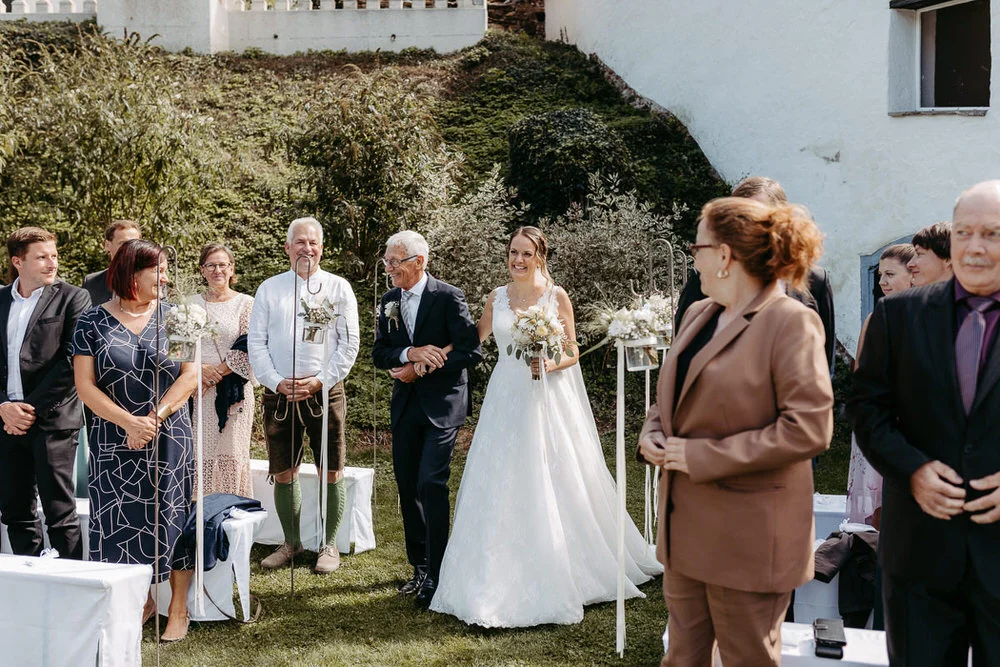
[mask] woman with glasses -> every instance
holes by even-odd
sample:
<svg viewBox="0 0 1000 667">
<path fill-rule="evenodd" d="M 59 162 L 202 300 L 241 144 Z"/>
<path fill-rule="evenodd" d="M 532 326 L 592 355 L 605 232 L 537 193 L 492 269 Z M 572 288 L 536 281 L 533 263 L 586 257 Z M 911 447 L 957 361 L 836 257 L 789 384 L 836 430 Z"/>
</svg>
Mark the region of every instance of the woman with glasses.
<svg viewBox="0 0 1000 667">
<path fill-rule="evenodd" d="M 693 304 L 685 314 L 659 375 L 656 402 L 650 409 L 639 438 L 639 458 L 663 469 L 659 491 L 658 555 L 665 568 L 663 584 L 668 616 L 668 649 L 662 665 L 695 667 L 710 664 L 715 643 L 725 665 L 779 665 L 781 653 L 781 626 L 794 589 L 813 578 L 813 483 L 811 459 L 828 448 L 832 434 L 833 393 L 824 347 L 824 330 L 818 314 L 786 294 L 780 282 L 801 290 L 821 251 L 821 234 L 804 210 L 788 205 L 773 206 L 746 198 L 728 197 L 714 200 L 703 206 L 692 251 L 706 298 Z"/>
<path fill-rule="evenodd" d="M 253 379 L 247 351 L 247 337 L 254 297 L 233 290 L 232 286 L 236 281 L 233 252 L 226 246 L 218 243 L 209 243 L 201 251 L 199 265 L 207 286 L 203 294 L 196 297 L 195 303 L 206 310 L 208 321 L 215 324 L 216 336 L 202 341 L 202 378 L 203 400 L 200 407 L 195 400 L 194 419 L 203 418 L 203 474 L 205 493 L 229 493 L 252 498 L 252 483 L 250 467 L 250 444 L 254 415 Z M 202 406 L 204 415 L 198 414 Z"/>
</svg>

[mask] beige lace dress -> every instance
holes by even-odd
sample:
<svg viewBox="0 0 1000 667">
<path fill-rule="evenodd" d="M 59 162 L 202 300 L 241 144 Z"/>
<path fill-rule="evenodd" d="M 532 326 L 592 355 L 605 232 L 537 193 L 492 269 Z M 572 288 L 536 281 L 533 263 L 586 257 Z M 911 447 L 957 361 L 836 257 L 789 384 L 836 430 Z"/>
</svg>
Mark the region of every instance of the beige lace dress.
<svg viewBox="0 0 1000 667">
<path fill-rule="evenodd" d="M 251 434 L 254 421 L 254 403 L 253 386 L 257 383 L 253 377 L 247 353 L 230 350 L 237 337 L 248 333 L 253 297 L 238 292 L 233 298 L 223 302 L 206 302 L 202 296 L 197 296 L 196 303 L 206 309 L 209 321 L 215 322 L 219 333 L 214 339 L 202 340 L 203 363 L 216 366 L 224 360 L 233 372 L 247 379 L 244 389 L 245 399 L 229 407 L 229 417 L 221 433 L 215 405 L 216 387 L 208 388 L 204 394 L 203 455 L 204 493 L 230 493 L 253 498 L 250 465 L 250 450 Z M 195 409 L 192 416 L 193 429 L 197 438 L 197 422 L 200 408 L 195 394 Z"/>
</svg>

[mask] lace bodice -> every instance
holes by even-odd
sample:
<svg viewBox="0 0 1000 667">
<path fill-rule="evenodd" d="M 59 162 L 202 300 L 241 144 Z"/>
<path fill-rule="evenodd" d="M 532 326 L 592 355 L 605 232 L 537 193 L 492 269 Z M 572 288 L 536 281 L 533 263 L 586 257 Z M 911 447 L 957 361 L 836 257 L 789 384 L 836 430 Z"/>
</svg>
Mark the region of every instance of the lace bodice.
<svg viewBox="0 0 1000 667">
<path fill-rule="evenodd" d="M 502 362 L 515 359 L 514 354 L 507 355 L 507 347 L 513 343 L 513 338 L 511 334 L 511 329 L 515 321 L 515 313 L 511 307 L 507 291 L 507 285 L 498 288 L 494 296 L 492 323 L 492 332 L 499 351 L 499 361 Z M 535 305 L 542 306 L 548 314 L 558 315 L 558 306 L 555 295 L 555 286 L 546 289 Z"/>
</svg>

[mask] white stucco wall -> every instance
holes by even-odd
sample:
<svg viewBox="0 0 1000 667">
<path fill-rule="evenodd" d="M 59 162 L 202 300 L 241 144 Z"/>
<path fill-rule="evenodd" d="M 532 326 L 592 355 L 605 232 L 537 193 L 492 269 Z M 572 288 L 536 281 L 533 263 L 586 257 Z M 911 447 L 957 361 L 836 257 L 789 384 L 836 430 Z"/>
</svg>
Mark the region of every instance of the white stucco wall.
<svg viewBox="0 0 1000 667">
<path fill-rule="evenodd" d="M 860 328 L 860 255 L 869 254 L 886 243 L 936 221 L 950 219 L 953 200 L 966 187 L 985 178 L 1000 178 L 1000 108 L 978 117 L 952 115 L 889 117 L 891 87 L 893 110 L 899 110 L 899 98 L 913 82 L 898 75 L 913 58 L 893 39 L 911 17 L 889 9 L 887 0 L 754 0 L 747 2 L 719 0 L 546 0 L 546 27 L 548 39 L 566 38 L 586 53 L 594 53 L 642 95 L 665 107 L 683 122 L 721 175 L 730 183 L 752 174 L 768 175 L 781 181 L 791 198 L 808 206 L 827 235 L 822 264 L 831 271 L 836 297 L 838 338 L 852 351 Z M 1000 91 L 1000 8 L 994 2 L 992 14 L 992 91 Z"/>
<path fill-rule="evenodd" d="M 171 51 L 189 48 L 200 53 L 213 53 L 230 50 L 240 52 L 253 47 L 279 56 L 312 50 L 370 50 L 399 51 L 408 47 L 432 48 L 441 53 L 451 52 L 473 45 L 484 36 L 487 25 L 485 2 L 481 0 L 454 8 L 447 8 L 444 0 L 439 0 L 440 8 L 403 9 L 397 2 L 387 9 L 372 9 L 332 8 L 315 11 L 265 11 L 263 2 L 256 3 L 257 10 L 243 12 L 241 0 L 99 0 L 98 21 L 112 35 L 121 36 L 124 29 L 138 33 L 144 38 L 157 35 L 153 43 Z"/>
<path fill-rule="evenodd" d="M 469 7 L 422 9 L 349 9 L 301 12 L 249 11 L 228 13 L 229 49 L 238 52 L 253 47 L 282 56 L 310 50 L 346 50 L 350 52 L 382 50 L 395 52 L 409 47 L 432 48 L 441 53 L 453 52 L 477 43 L 485 34 L 487 22 L 484 4 Z"/>
</svg>

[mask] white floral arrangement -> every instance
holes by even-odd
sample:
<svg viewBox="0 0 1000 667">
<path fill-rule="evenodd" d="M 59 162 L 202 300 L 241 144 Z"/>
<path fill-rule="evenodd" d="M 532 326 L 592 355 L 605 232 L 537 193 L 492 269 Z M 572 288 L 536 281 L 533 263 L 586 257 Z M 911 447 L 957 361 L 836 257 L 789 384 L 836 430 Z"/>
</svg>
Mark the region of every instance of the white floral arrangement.
<svg viewBox="0 0 1000 667">
<path fill-rule="evenodd" d="M 524 359 L 525 363 L 530 367 L 532 358 L 543 355 L 554 360 L 557 364 L 561 362 L 562 355 L 573 356 L 573 350 L 567 344 L 567 337 L 562 323 L 557 315 L 548 313 L 541 307 L 536 305 L 518 313 L 510 331 L 514 342 L 507 347 L 507 355 L 513 354 L 519 359 Z"/>
<path fill-rule="evenodd" d="M 209 322 L 206 310 L 202 307 L 190 301 L 172 306 L 167 312 L 164 319 L 166 331 L 169 337 L 191 339 L 214 337 L 217 333 L 217 328 L 215 322 Z"/>
<path fill-rule="evenodd" d="M 321 304 L 315 305 L 311 304 L 302 297 L 301 302 L 302 311 L 298 316 L 303 318 L 305 322 L 312 325 L 329 326 L 333 324 L 339 316 L 336 308 L 336 304 L 330 302 L 328 298 L 324 298 Z"/>
</svg>

